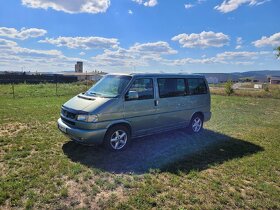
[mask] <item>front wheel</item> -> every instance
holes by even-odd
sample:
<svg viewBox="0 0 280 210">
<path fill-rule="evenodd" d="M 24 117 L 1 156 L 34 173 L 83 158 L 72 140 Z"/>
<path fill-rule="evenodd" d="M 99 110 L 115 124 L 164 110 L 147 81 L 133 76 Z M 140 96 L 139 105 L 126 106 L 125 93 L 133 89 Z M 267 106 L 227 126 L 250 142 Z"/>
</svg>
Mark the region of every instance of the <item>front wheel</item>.
<svg viewBox="0 0 280 210">
<path fill-rule="evenodd" d="M 201 115 L 197 114 L 195 114 L 192 118 L 188 127 L 188 131 L 193 134 L 194 133 L 199 133 L 203 128 L 203 117 Z"/>
<path fill-rule="evenodd" d="M 106 148 L 112 151 L 120 151 L 125 150 L 128 146 L 131 140 L 131 136 L 129 130 L 126 126 L 121 125 L 117 125 L 109 129 L 106 134 L 104 141 L 104 144 Z"/>
</svg>

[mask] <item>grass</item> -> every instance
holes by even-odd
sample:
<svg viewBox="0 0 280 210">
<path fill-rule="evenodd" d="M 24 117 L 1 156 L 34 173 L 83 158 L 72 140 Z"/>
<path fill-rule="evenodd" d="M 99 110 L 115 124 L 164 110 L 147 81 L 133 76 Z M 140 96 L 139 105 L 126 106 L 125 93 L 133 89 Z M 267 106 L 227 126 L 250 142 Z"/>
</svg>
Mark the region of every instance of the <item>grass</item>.
<svg viewBox="0 0 280 210">
<path fill-rule="evenodd" d="M 14 91 L 13 89 L 13 85 L 11 84 L 1 85 L 0 97 L 4 97 L 11 98 L 14 96 L 17 98 L 26 97 L 39 97 L 60 96 L 65 96 L 74 95 L 84 91 L 88 89 L 89 85 L 92 85 L 92 82 L 88 82 L 88 88 L 87 85 L 83 83 L 79 82 L 75 83 L 59 83 L 56 85 L 55 83 L 51 83 L 29 84 L 25 84 L 23 83 L 14 85 Z"/>
<path fill-rule="evenodd" d="M 280 139 L 280 103 L 279 99 L 212 95 L 212 108 L 213 116 L 210 122 L 206 123 L 204 132 L 196 136 L 190 136 L 182 130 L 174 131 L 148 137 L 135 141 L 130 149 L 122 153 L 108 153 L 101 148 L 80 146 L 70 141 L 57 130 L 56 123 L 60 110 L 60 106 L 74 94 L 80 91 L 79 85 L 70 86 L 62 93 L 69 96 L 53 96 L 53 86 L 46 84 L 42 90 L 50 97 L 39 97 L 41 93 L 33 95 L 34 91 L 28 92 L 26 85 L 17 87 L 21 97 L 13 98 L 4 94 L 8 90 L 6 85 L 0 85 L 0 209 L 16 209 L 20 208 L 33 209 L 99 208 L 126 209 L 230 209 L 280 209 L 280 158 L 279 153 Z M 36 89 L 35 85 L 30 87 Z"/>
<path fill-rule="evenodd" d="M 238 96 L 244 97 L 248 97 L 267 98 L 271 98 L 280 99 L 280 85 L 268 85 L 268 87 L 267 91 L 263 89 L 240 89 L 234 90 L 234 91 L 233 95 Z M 226 95 L 224 87 L 220 86 L 221 87 L 213 87 L 215 86 L 211 87 L 210 88 L 211 93 L 217 95 L 221 95 L 225 96 Z M 242 87 L 244 87 L 243 85 Z M 246 88 L 246 85 L 245 86 Z"/>
</svg>

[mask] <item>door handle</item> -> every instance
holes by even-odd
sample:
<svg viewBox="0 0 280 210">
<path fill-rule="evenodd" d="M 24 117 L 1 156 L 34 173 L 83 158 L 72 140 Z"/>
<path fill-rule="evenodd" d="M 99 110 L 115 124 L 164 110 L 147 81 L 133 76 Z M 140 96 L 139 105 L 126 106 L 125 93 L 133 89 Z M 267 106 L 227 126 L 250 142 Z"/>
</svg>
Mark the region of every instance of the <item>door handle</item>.
<svg viewBox="0 0 280 210">
<path fill-rule="evenodd" d="M 158 106 L 159 101 L 158 100 L 154 100 L 154 105 L 157 106 Z"/>
</svg>

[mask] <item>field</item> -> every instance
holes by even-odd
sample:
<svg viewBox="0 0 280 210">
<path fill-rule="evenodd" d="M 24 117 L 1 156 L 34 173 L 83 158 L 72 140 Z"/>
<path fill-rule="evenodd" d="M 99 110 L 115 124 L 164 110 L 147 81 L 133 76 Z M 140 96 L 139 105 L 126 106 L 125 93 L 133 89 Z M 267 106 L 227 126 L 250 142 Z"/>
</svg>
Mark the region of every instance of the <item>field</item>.
<svg viewBox="0 0 280 210">
<path fill-rule="evenodd" d="M 58 131 L 56 124 L 60 111 L 60 106 L 75 94 L 86 87 L 66 85 L 57 97 L 53 85 L 42 85 L 41 91 L 35 86 L 32 92 L 25 85 L 16 87 L 16 94 L 14 100 L 9 86 L 0 84 L 0 209 L 20 208 L 33 209 L 74 209 L 102 208 L 121 209 L 226 209 L 280 209 L 280 107 L 280 99 L 233 96 L 229 97 L 217 95 L 212 95 L 212 120 L 205 124 L 205 129 L 201 134 L 190 136 L 184 129 L 136 139 L 128 150 L 120 153 L 109 153 L 100 147 L 85 147 L 72 142 Z"/>
<path fill-rule="evenodd" d="M 233 95 L 237 96 L 248 97 L 268 98 L 271 98 L 280 99 L 280 85 L 272 85 L 270 84 L 265 87 L 267 88 L 261 89 L 254 89 L 254 83 L 239 83 L 240 85 L 241 86 L 237 89 L 235 89 Z M 219 95 L 226 95 L 225 92 L 224 86 L 225 82 L 224 84 L 210 85 L 210 89 L 212 94 Z"/>
</svg>

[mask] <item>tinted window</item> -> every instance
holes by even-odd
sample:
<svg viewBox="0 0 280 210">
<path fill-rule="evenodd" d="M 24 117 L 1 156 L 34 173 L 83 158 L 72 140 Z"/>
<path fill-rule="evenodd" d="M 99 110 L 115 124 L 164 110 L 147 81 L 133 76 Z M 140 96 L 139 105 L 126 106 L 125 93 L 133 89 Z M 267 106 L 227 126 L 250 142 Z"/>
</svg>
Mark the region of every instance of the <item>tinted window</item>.
<svg viewBox="0 0 280 210">
<path fill-rule="evenodd" d="M 136 79 L 133 83 L 129 91 L 136 91 L 138 94 L 138 100 L 149 99 L 153 99 L 154 97 L 153 80 L 149 78 L 142 78 L 140 79 Z"/>
<path fill-rule="evenodd" d="M 183 96 L 187 95 L 186 87 L 185 83 L 185 79 L 179 78 L 166 78 L 164 79 L 158 79 L 159 94 L 160 98 L 170 97 Z"/>
<path fill-rule="evenodd" d="M 193 79 L 187 79 L 188 83 L 189 94 L 192 95 L 201 94 L 205 94 L 207 93 L 207 89 L 204 79 L 199 78 L 195 78 Z"/>
</svg>

